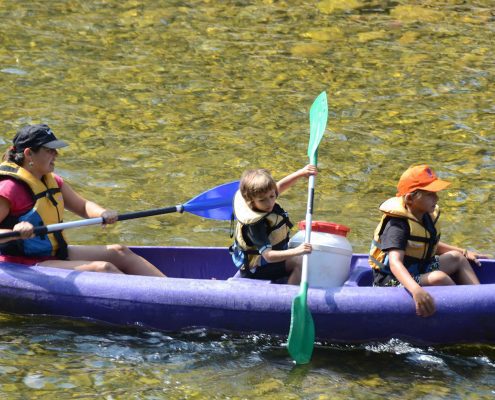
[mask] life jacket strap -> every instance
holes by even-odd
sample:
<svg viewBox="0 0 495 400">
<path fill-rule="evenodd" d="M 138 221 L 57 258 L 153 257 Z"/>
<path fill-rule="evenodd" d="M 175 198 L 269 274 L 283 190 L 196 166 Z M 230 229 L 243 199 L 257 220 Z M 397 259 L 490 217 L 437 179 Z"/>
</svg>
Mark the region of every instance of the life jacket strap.
<svg viewBox="0 0 495 400">
<path fill-rule="evenodd" d="M 378 261 L 377 259 L 370 255 L 369 257 L 369 261 L 376 265 L 380 268 L 380 272 L 385 273 L 383 274 L 390 275 L 391 273 L 389 267 L 386 263 L 388 260 L 388 254 L 385 259 L 385 263 Z"/>
</svg>

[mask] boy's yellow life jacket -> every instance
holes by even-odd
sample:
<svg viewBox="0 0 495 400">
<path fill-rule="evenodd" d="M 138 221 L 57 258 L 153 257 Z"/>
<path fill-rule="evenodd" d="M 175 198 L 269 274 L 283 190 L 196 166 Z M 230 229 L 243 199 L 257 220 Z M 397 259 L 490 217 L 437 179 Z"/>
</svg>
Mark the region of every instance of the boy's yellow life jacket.
<svg viewBox="0 0 495 400">
<path fill-rule="evenodd" d="M 390 217 L 396 217 L 406 219 L 409 225 L 410 232 L 405 251 L 405 255 L 411 259 L 417 260 L 420 265 L 429 260 L 436 254 L 437 245 L 440 239 L 440 228 L 438 220 L 440 215 L 440 210 L 436 205 L 434 212 L 430 214 L 437 233 L 435 237 L 431 237 L 430 233 L 424 226 L 405 206 L 403 197 L 393 197 L 382 203 L 379 209 L 384 213 L 379 224 L 375 230 L 370 250 L 369 263 L 374 269 L 390 274 L 390 269 L 388 259 L 388 254 L 381 249 L 381 235 Z"/>
<path fill-rule="evenodd" d="M 12 229 L 15 224 L 22 221 L 30 222 L 35 227 L 63 222 L 64 203 L 60 188 L 57 183 L 52 172 L 43 176 L 42 181 L 37 178 L 26 169 L 10 162 L 4 162 L 0 164 L 0 180 L 4 177 L 13 178 L 26 184 L 31 191 L 34 202 L 33 208 L 22 215 L 18 216 L 8 215 L 0 225 L 3 228 Z M 40 256 L 55 256 L 64 260 L 67 256 L 67 244 L 62 232 L 58 231 L 42 236 L 38 236 L 30 239 L 7 242 L 0 247 L 0 254 L 27 256 L 35 257 Z"/>
<path fill-rule="evenodd" d="M 259 266 L 261 262 L 261 256 L 256 247 L 247 244 L 242 231 L 243 226 L 257 223 L 264 219 L 266 220 L 268 227 L 267 235 L 273 248 L 286 248 L 288 243 L 290 230 L 293 226 L 288 217 L 288 215 L 277 203 L 272 211 L 268 213 L 264 212 L 259 212 L 251 209 L 239 191 L 237 191 L 234 198 L 234 211 L 237 222 L 235 233 L 235 246 L 239 247 L 244 252 L 245 256 L 244 266 L 251 268 Z"/>
</svg>

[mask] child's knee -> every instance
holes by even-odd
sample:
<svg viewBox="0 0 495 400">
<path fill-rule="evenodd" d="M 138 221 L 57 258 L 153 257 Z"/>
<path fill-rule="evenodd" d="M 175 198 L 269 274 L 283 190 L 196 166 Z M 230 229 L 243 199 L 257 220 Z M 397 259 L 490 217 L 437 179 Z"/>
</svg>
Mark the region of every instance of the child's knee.
<svg viewBox="0 0 495 400">
<path fill-rule="evenodd" d="M 452 274 L 457 272 L 462 269 L 469 268 L 470 266 L 469 262 L 465 256 L 457 251 L 449 251 L 449 252 L 442 254 L 440 257 L 441 269 L 448 272 L 448 274 Z"/>
<path fill-rule="evenodd" d="M 459 252 L 457 251 L 451 251 L 449 253 L 452 258 L 452 261 L 455 263 L 460 265 L 468 262 L 465 256 Z"/>
<path fill-rule="evenodd" d="M 449 263 L 460 264 L 467 260 L 462 253 L 461 253 L 457 251 L 450 251 L 445 253 L 440 256 L 440 260 L 444 259 L 445 261 Z"/>
<path fill-rule="evenodd" d="M 455 285 L 455 283 L 451 277 L 446 273 L 442 271 L 439 270 L 429 273 L 426 279 L 426 282 L 421 281 L 423 283 L 430 286 L 442 286 Z"/>
</svg>

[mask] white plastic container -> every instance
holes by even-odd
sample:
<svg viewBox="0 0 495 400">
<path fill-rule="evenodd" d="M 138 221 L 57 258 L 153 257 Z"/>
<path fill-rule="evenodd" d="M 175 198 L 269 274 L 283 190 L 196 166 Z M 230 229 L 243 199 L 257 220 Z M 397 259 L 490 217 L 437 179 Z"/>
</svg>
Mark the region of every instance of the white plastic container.
<svg viewBox="0 0 495 400">
<path fill-rule="evenodd" d="M 313 250 L 308 259 L 308 281 L 309 287 L 320 288 L 329 288 L 342 286 L 349 276 L 352 253 L 352 247 L 346 237 L 351 228 L 345 226 L 328 222 L 320 221 L 312 221 L 311 242 Z M 304 242 L 305 234 L 305 220 L 298 223 L 299 230 L 288 243 L 290 248 L 296 247 Z"/>
</svg>

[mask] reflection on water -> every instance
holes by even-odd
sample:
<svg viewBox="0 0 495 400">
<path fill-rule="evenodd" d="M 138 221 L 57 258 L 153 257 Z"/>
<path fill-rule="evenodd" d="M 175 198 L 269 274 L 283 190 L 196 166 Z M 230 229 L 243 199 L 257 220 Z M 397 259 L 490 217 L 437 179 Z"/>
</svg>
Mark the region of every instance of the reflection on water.
<svg viewBox="0 0 495 400">
<path fill-rule="evenodd" d="M 441 196 L 445 241 L 490 253 L 494 234 L 493 163 L 494 126 L 493 1 L 352 0 L 292 1 L 126 0 L 122 1 L 22 0 L 0 3 L 0 86 L 0 143 L 6 146 L 19 125 L 35 122 L 47 122 L 59 136 L 72 142 L 57 160 L 57 171 L 84 195 L 121 212 L 149 209 L 182 203 L 213 186 L 237 179 L 245 168 L 263 166 L 272 170 L 276 179 L 305 164 L 309 132 L 308 109 L 317 94 L 326 89 L 330 104 L 328 128 L 320 146 L 314 217 L 351 226 L 350 240 L 356 252 L 365 252 L 378 218 L 377 204 L 393 194 L 400 172 L 413 163 L 426 162 L 454 185 Z M 493 349 L 411 349 L 403 352 L 384 348 L 319 347 L 312 365 L 305 369 L 293 369 L 280 343 L 264 338 L 208 337 L 202 341 L 200 333 L 176 337 L 132 332 L 124 334 L 78 328 L 52 326 L 43 335 L 34 323 L 4 318 L 1 327 L 10 332 L 0 343 L 5 361 L 0 370 L 1 391 L 15 397 L 20 387 L 33 398 L 74 390 L 83 393 L 99 392 L 101 397 L 126 398 L 128 393 L 145 397 L 195 398 L 206 391 L 210 397 L 263 397 L 314 398 L 402 396 L 408 398 L 427 396 L 464 398 L 475 392 L 480 398 L 493 396 Z M 138 245 L 228 245 L 229 222 L 208 221 L 185 213 L 124 222 L 105 230 L 95 227 L 69 231 L 70 240 L 80 243 L 121 242 Z M 295 222 L 304 218 L 306 189 L 302 182 L 282 197 Z"/>
</svg>

